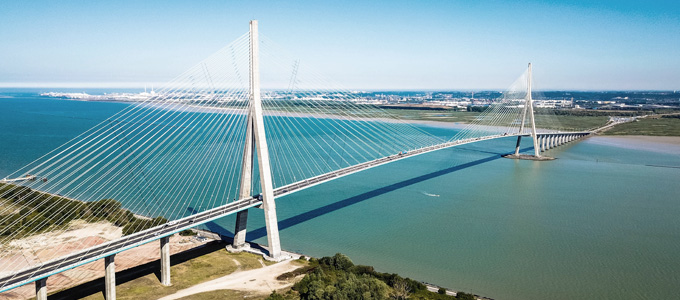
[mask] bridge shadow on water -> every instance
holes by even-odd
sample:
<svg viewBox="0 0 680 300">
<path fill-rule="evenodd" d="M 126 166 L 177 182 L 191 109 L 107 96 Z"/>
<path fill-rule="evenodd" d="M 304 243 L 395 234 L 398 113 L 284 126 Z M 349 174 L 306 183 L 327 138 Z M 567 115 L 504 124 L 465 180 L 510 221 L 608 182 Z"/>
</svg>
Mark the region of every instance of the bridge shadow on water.
<svg viewBox="0 0 680 300">
<path fill-rule="evenodd" d="M 305 212 L 278 222 L 279 230 L 283 230 L 301 223 L 324 215 L 384 194 L 397 190 L 401 188 L 422 182 L 431 179 L 465 169 L 472 167 L 502 158 L 499 153 L 474 150 L 477 152 L 483 152 L 493 154 L 492 156 L 480 159 L 433 172 L 409 179 L 392 184 L 376 189 L 333 203 Z M 266 236 L 266 227 L 261 227 L 248 232 L 248 240 L 255 240 Z M 522 151 L 534 148 L 526 148 L 521 150 Z"/>
<path fill-rule="evenodd" d="M 502 158 L 498 153 L 488 152 L 491 156 L 408 179 L 376 189 L 336 202 L 308 211 L 286 219 L 279 221 L 279 229 L 283 230 L 301 223 L 367 200 L 377 196 L 397 190 L 404 187 L 479 165 Z M 222 235 L 223 241 L 209 243 L 202 247 L 188 250 L 171 256 L 171 265 L 176 265 L 206 254 L 223 249 L 225 244 L 230 243 L 233 233 L 214 222 L 203 224 L 208 230 Z M 97 294 L 103 295 L 104 287 L 104 278 L 99 278 L 71 288 L 57 292 L 48 296 L 49 300 L 77 299 Z M 152 274 L 156 277 L 157 281 L 160 286 L 160 261 L 156 260 L 124 270 L 116 273 L 116 284 L 118 285 Z M 266 237 L 266 227 L 261 227 L 248 232 L 248 239 L 253 240 Z M 190 207 L 186 209 L 193 213 L 199 212 L 194 208 Z"/>
</svg>

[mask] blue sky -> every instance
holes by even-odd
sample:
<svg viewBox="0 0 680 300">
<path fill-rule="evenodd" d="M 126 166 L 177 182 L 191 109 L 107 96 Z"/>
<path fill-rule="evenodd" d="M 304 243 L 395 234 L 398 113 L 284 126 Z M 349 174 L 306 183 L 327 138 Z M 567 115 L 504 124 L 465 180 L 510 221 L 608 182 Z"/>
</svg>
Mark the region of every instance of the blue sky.
<svg viewBox="0 0 680 300">
<path fill-rule="evenodd" d="M 276 41 L 301 60 L 348 88 L 367 89 L 503 89 L 524 71 L 527 62 L 533 62 L 536 87 L 542 89 L 593 90 L 680 89 L 680 1 L 283 1 L 0 1 L 0 86 L 55 85 L 127 85 L 140 86 L 169 80 L 247 31 L 249 19 L 259 19 L 261 33 Z"/>
</svg>

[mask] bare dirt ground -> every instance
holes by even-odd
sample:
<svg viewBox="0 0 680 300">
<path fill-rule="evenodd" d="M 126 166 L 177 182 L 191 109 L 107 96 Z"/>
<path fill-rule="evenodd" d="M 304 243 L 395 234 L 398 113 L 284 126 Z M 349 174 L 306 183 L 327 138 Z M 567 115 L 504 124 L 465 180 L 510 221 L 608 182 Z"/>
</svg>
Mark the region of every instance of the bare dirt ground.
<svg viewBox="0 0 680 300">
<path fill-rule="evenodd" d="M 82 221 L 75 221 L 70 231 L 50 232 L 49 236 L 42 234 L 10 242 L 9 244 L 0 246 L 0 264 L 5 270 L 0 276 L 15 271 L 71 253 L 118 238 L 122 235 L 122 229 L 108 222 L 92 223 L 86 223 Z M 56 291 L 81 284 L 104 275 L 104 262 L 100 260 L 51 276 L 47 280 L 48 291 Z M 116 270 L 120 271 L 159 259 L 160 255 L 159 242 L 155 241 L 120 253 L 116 255 Z M 207 242 L 191 237 L 186 237 L 175 235 L 170 238 L 171 253 L 176 253 L 203 245 Z M 27 299 L 35 297 L 35 288 L 33 284 L 28 284 L 0 294 L 0 300 L 9 299 Z"/>
<path fill-rule="evenodd" d="M 234 290 L 250 292 L 263 295 L 267 295 L 275 290 L 279 291 L 289 287 L 293 284 L 293 281 L 280 281 L 275 278 L 284 273 L 297 269 L 300 265 L 288 260 L 271 265 L 256 269 L 244 271 L 238 271 L 222 277 L 195 285 L 189 288 L 181 290 L 171 295 L 160 298 L 159 300 L 173 300 L 205 292 L 220 290 Z"/>
</svg>

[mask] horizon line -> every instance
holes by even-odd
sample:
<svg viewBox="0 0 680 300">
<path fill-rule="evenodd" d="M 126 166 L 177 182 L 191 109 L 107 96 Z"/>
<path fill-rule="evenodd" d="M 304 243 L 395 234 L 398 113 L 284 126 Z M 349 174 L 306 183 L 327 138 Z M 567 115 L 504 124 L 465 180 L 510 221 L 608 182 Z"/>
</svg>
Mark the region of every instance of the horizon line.
<svg viewBox="0 0 680 300">
<path fill-rule="evenodd" d="M 79 88 L 100 89 L 105 89 L 109 88 L 114 89 L 149 89 L 153 88 L 159 90 L 169 82 L 149 82 L 145 83 L 137 82 L 0 82 L 0 88 L 10 89 L 13 88 L 64 88 L 75 89 Z M 393 91 L 406 92 L 413 91 L 442 92 L 446 91 L 467 92 L 482 92 L 486 91 L 499 92 L 504 91 L 508 88 L 348 88 L 343 88 L 353 92 L 370 92 Z M 642 92 L 646 91 L 651 92 L 670 92 L 677 93 L 678 89 L 582 89 L 576 88 L 572 89 L 564 88 L 554 88 L 550 89 L 542 88 L 534 91 L 554 91 L 577 92 Z M 278 90 L 275 88 L 263 88 L 263 90 Z"/>
</svg>

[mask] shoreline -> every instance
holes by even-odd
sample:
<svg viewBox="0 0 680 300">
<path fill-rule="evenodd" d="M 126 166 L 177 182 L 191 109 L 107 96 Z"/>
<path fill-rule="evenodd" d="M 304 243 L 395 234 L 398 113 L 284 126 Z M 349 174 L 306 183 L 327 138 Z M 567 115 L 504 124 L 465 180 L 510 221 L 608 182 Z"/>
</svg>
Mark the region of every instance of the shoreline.
<svg viewBox="0 0 680 300">
<path fill-rule="evenodd" d="M 235 252 L 229 250 L 230 245 L 232 244 L 233 238 L 228 236 L 202 229 L 191 228 L 199 237 L 204 237 L 217 242 L 225 243 L 227 251 L 234 253 L 243 252 L 247 252 L 253 254 L 262 256 L 266 260 L 267 258 L 266 251 L 268 251 L 268 247 L 251 241 L 247 241 L 248 247 L 243 250 L 233 251 Z M 464 292 L 462 291 L 452 289 L 416 279 L 413 279 L 425 285 L 429 291 L 436 292 L 440 288 L 444 288 L 447 295 L 454 296 L 459 292 Z M 282 249 L 282 255 L 288 256 L 287 259 L 298 259 L 305 257 L 308 259 L 313 257 L 299 252 L 290 251 Z M 473 294 L 478 300 L 492 300 L 495 298 Z M 318 259 L 318 256 L 313 258 Z"/>
<path fill-rule="evenodd" d="M 646 151 L 659 153 L 674 154 L 680 155 L 680 136 L 652 136 L 630 135 L 613 136 L 605 135 L 597 135 L 587 139 L 588 142 L 600 145 L 629 149 Z"/>
</svg>

